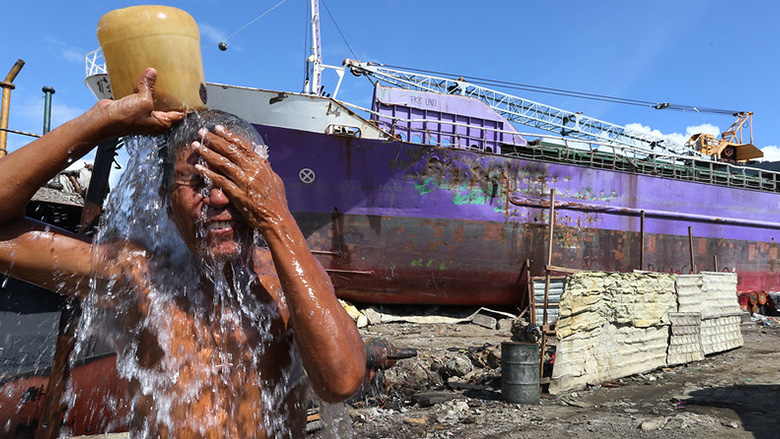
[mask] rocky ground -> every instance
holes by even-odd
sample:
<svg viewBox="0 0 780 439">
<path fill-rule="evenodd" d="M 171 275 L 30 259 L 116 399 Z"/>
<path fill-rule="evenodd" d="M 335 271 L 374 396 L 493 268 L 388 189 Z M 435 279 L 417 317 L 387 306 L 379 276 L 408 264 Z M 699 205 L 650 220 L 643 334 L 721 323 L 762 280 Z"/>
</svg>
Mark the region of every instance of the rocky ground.
<svg viewBox="0 0 780 439">
<path fill-rule="evenodd" d="M 355 438 L 377 439 L 388 438 L 582 438 L 687 438 L 691 437 L 720 438 L 774 438 L 780 436 L 780 325 L 771 320 L 743 324 L 744 347 L 735 350 L 710 356 L 703 361 L 683 366 L 662 369 L 555 396 L 543 393 L 539 404 L 531 405 L 510 404 L 503 401 L 500 389 L 500 371 L 494 353 L 502 341 L 510 340 L 509 330 L 491 330 L 472 324 L 429 324 L 395 323 L 372 325 L 361 330 L 366 337 L 381 337 L 400 347 L 418 349 L 418 357 L 400 361 L 385 372 L 374 386 L 347 406 Z M 311 433 L 309 437 L 329 436 L 322 430 Z"/>
</svg>

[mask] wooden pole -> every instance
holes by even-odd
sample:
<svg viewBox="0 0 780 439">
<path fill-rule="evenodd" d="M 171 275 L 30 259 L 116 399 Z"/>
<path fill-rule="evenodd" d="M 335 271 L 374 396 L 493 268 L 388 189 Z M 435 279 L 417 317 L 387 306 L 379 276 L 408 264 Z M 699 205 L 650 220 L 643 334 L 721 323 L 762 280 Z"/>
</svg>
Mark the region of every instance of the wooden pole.
<svg viewBox="0 0 780 439">
<path fill-rule="evenodd" d="M 641 241 L 640 252 L 640 258 L 639 269 L 644 271 L 645 247 L 645 212 L 643 209 L 640 213 L 640 237 Z"/>
<path fill-rule="evenodd" d="M 550 208 L 548 232 L 548 246 L 545 283 L 545 290 L 543 314 L 543 325 L 547 325 L 550 280 L 550 272 L 547 267 L 552 265 L 553 239 L 555 215 L 555 207 L 554 203 L 555 199 L 555 190 L 551 188 L 550 197 Z"/>
<path fill-rule="evenodd" d="M 548 234 L 548 242 L 547 263 L 545 267 L 545 286 L 542 328 L 542 341 L 540 353 L 540 378 L 544 377 L 545 354 L 547 337 L 547 325 L 550 282 L 550 272 L 549 268 L 552 264 L 553 241 L 554 233 L 555 211 L 555 190 L 551 188 L 550 197 L 550 208 Z"/>
<path fill-rule="evenodd" d="M 713 255 L 714 268 L 714 272 L 718 272 L 719 271 L 718 264 L 718 260 L 717 255 Z"/>
<path fill-rule="evenodd" d="M 691 274 L 695 274 L 697 272 L 695 264 L 694 251 L 693 246 L 693 242 L 692 227 L 688 225 L 688 234 L 689 242 L 690 256 L 691 270 Z"/>
<path fill-rule="evenodd" d="M 100 144 L 97 148 L 92 174 L 88 188 L 86 192 L 84 206 L 81 217 L 78 233 L 83 234 L 88 231 L 90 227 L 94 226 L 96 220 L 102 212 L 102 207 L 107 195 L 109 191 L 109 175 L 120 139 L 113 139 Z"/>
</svg>

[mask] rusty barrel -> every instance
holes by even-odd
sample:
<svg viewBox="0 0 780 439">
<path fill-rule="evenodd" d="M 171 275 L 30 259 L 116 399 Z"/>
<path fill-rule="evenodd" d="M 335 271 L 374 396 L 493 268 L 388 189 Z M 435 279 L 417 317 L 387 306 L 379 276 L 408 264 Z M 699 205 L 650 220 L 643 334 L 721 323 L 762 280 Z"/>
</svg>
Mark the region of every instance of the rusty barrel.
<svg viewBox="0 0 780 439">
<path fill-rule="evenodd" d="M 539 345 L 526 343 L 512 342 L 502 342 L 501 347 L 501 367 L 502 371 L 501 384 L 502 393 L 506 401 L 510 403 L 531 404 L 539 404 L 540 394 L 540 350 Z"/>
</svg>

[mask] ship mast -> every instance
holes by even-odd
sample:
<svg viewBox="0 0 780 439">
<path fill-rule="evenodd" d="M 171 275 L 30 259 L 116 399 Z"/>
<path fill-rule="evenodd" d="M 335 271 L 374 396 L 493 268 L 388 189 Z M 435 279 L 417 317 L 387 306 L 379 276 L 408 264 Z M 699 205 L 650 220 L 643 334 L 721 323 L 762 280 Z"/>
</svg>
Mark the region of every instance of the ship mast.
<svg viewBox="0 0 780 439">
<path fill-rule="evenodd" d="M 328 65 L 322 62 L 322 53 L 320 33 L 320 23 L 319 0 L 310 0 L 310 8 L 311 14 L 310 21 L 312 37 L 311 53 L 306 60 L 306 75 L 303 92 L 307 94 L 330 97 L 330 94 L 324 92 L 322 81 L 322 74 L 325 69 L 333 70 L 338 75 L 338 81 L 332 96 L 335 100 L 344 76 L 345 67 Z"/>
<path fill-rule="evenodd" d="M 311 13 L 310 22 L 312 37 L 311 53 L 307 60 L 307 70 L 309 74 L 304 86 L 304 92 L 308 94 L 320 94 L 321 80 L 321 76 L 323 68 L 322 63 L 320 29 L 319 0 L 310 0 L 310 9 Z"/>
</svg>

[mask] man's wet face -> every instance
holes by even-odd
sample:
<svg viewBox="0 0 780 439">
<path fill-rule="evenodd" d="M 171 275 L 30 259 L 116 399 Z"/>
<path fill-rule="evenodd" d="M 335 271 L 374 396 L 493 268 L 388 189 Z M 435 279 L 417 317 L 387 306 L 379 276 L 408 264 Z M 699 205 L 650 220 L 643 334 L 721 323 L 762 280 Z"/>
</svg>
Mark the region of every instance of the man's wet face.
<svg viewBox="0 0 780 439">
<path fill-rule="evenodd" d="M 194 254 L 219 260 L 231 259 L 240 256 L 247 248 L 250 241 L 251 233 L 239 213 L 235 210 L 225 194 L 219 189 L 209 186 L 195 170 L 194 166 L 200 158 L 191 146 L 187 144 L 178 151 L 173 166 L 173 178 L 168 189 L 170 214 L 187 245 Z"/>
</svg>

